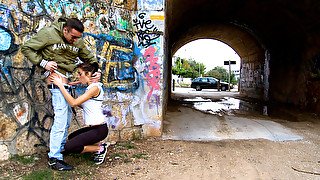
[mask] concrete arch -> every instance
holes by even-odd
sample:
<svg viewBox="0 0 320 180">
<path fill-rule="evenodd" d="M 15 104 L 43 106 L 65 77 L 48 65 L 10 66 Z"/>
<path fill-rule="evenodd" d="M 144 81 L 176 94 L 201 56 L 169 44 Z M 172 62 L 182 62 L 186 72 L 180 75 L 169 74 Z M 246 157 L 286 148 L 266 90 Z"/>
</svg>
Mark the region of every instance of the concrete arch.
<svg viewBox="0 0 320 180">
<path fill-rule="evenodd" d="M 264 50 L 263 46 L 248 32 L 235 25 L 219 24 L 215 24 L 211 25 L 207 25 L 192 27 L 181 36 L 179 38 L 173 45 L 172 50 L 172 55 L 180 48 L 184 45 L 192 41 L 199 39 L 213 39 L 218 40 L 228 45 L 236 51 L 239 55 L 241 59 L 246 59 L 248 60 L 253 58 L 249 58 L 256 54 L 256 56 L 263 56 Z"/>
<path fill-rule="evenodd" d="M 320 75 L 316 75 L 320 67 L 313 67 L 319 61 L 320 47 L 319 41 L 320 37 L 320 17 L 319 13 L 320 2 L 316 0 L 305 1 L 275 0 L 266 1 L 254 0 L 239 1 L 235 0 L 217 0 L 213 1 L 207 0 L 188 1 L 178 0 L 166 0 L 166 45 L 167 49 L 166 57 L 169 59 L 176 50 L 184 44 L 193 40 L 201 38 L 212 38 L 224 42 L 234 49 L 240 56 L 242 61 L 241 72 L 244 90 L 241 93 L 251 97 L 255 97 L 263 100 L 267 100 L 271 103 L 292 105 L 304 109 L 320 112 L 320 93 L 318 93 Z M 168 72 L 171 72 L 171 62 L 168 60 Z"/>
<path fill-rule="evenodd" d="M 241 59 L 241 65 L 242 77 L 240 83 L 240 93 L 245 96 L 263 99 L 264 96 L 268 97 L 268 95 L 264 94 L 266 87 L 263 81 L 261 81 L 261 77 L 265 76 L 264 70 L 265 56 L 265 50 L 262 44 L 249 31 L 234 24 L 220 24 L 216 23 L 216 24 L 203 25 L 192 27 L 181 33 L 177 41 L 173 44 L 172 49 L 172 55 L 180 48 L 184 45 L 192 41 L 199 39 L 213 39 L 218 40 L 228 45 L 235 50 Z M 252 81 L 252 77 L 260 79 Z"/>
</svg>

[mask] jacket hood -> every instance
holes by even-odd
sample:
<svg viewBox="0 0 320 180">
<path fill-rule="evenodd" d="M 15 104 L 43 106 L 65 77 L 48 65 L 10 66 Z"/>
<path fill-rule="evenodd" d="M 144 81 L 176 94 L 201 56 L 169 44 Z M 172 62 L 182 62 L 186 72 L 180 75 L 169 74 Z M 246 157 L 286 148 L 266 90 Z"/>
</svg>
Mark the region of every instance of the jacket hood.
<svg viewBox="0 0 320 180">
<path fill-rule="evenodd" d="M 52 25 L 58 32 L 62 32 L 63 26 L 66 22 L 66 19 L 64 18 L 59 18 L 59 19 L 53 22 Z"/>
</svg>

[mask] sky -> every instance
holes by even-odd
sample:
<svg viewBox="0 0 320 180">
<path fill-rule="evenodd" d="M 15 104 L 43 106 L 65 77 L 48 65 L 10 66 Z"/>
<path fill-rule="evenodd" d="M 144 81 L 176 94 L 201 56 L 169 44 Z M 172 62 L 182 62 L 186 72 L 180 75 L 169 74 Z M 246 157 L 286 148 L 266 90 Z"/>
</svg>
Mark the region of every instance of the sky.
<svg viewBox="0 0 320 180">
<path fill-rule="evenodd" d="M 229 66 L 228 65 L 224 65 L 224 61 L 229 61 L 227 60 L 236 61 L 236 65 L 231 65 L 231 69 L 234 70 L 239 70 L 240 68 L 240 58 L 236 52 L 229 46 L 219 41 L 210 39 L 202 39 L 200 40 L 196 40 L 189 43 L 183 46 L 176 52 L 174 56 L 177 57 L 189 59 L 193 59 L 197 62 L 199 62 L 205 64 L 206 68 L 206 72 L 212 69 L 217 66 L 221 66 L 228 70 Z"/>
</svg>

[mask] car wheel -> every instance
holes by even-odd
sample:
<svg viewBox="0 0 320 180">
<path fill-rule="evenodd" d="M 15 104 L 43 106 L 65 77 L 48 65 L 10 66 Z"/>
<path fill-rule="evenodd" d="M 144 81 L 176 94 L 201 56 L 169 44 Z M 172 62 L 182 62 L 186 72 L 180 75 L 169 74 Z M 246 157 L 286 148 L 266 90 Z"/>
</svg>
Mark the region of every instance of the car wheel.
<svg viewBox="0 0 320 180">
<path fill-rule="evenodd" d="M 202 90 L 200 86 L 196 86 L 196 91 L 201 91 Z"/>
<path fill-rule="evenodd" d="M 226 87 L 224 86 L 222 86 L 221 89 L 222 91 L 226 91 Z"/>
</svg>

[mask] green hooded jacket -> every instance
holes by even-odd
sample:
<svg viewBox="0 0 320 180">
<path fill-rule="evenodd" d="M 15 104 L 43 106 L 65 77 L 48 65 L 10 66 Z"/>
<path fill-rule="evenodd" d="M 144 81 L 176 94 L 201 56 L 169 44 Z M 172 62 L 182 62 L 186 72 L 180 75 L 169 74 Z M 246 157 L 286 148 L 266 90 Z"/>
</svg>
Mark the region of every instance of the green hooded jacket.
<svg viewBox="0 0 320 180">
<path fill-rule="evenodd" d="M 64 40 L 63 31 L 63 26 L 66 20 L 61 18 L 54 22 L 51 26 L 42 28 L 39 32 L 21 46 L 21 50 L 25 57 L 27 57 L 32 63 L 36 65 L 40 65 L 40 63 L 43 59 L 47 61 L 55 61 L 58 66 L 58 71 L 64 74 L 68 73 L 72 73 L 76 67 L 77 57 L 79 57 L 81 61 L 96 65 L 98 68 L 98 61 L 94 56 L 86 47 L 83 40 L 81 38 L 72 44 L 70 44 Z"/>
</svg>

